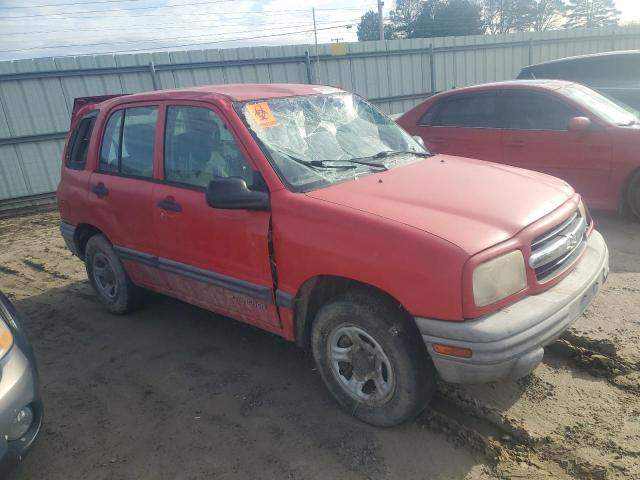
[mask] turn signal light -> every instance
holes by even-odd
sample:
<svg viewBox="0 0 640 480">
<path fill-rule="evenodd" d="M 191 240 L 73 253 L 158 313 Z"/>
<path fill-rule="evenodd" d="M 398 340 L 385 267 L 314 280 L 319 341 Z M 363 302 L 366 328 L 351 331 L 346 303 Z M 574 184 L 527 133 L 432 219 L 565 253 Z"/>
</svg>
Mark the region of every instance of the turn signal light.
<svg viewBox="0 0 640 480">
<path fill-rule="evenodd" d="M 459 357 L 464 358 L 472 358 L 472 350 L 465 348 L 458 347 L 436 343 L 432 344 L 433 350 L 437 353 L 444 355 Z"/>
<path fill-rule="evenodd" d="M 13 337 L 9 329 L 0 316 L 0 358 L 4 357 L 5 354 L 9 351 L 13 344 Z"/>
</svg>

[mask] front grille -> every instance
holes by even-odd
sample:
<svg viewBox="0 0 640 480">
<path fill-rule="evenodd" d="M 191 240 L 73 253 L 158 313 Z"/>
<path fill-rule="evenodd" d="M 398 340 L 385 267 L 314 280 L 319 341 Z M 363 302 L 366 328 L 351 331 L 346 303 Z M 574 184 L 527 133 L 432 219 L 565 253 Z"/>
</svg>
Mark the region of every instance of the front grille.
<svg viewBox="0 0 640 480">
<path fill-rule="evenodd" d="M 586 234 L 588 227 L 588 219 L 581 216 L 580 211 L 576 211 L 572 216 L 547 232 L 533 240 L 531 247 L 531 255 L 529 259 L 529 265 L 535 270 L 537 281 L 543 281 L 561 273 L 572 265 L 586 247 Z"/>
</svg>

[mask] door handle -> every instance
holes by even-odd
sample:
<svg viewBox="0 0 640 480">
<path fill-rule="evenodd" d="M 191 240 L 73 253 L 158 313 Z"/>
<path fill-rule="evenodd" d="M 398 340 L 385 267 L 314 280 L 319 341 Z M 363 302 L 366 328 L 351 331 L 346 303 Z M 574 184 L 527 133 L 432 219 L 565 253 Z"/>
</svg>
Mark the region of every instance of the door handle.
<svg viewBox="0 0 640 480">
<path fill-rule="evenodd" d="M 431 142 L 438 144 L 441 144 L 446 143 L 446 139 L 441 137 L 436 137 L 432 139 Z"/>
<path fill-rule="evenodd" d="M 93 193 L 100 198 L 102 198 L 108 195 L 109 193 L 109 189 L 105 186 L 103 182 L 100 182 L 92 188 Z"/>
<path fill-rule="evenodd" d="M 158 203 L 158 207 L 163 210 L 175 212 L 180 212 L 182 211 L 182 207 L 178 202 L 177 203 L 173 197 L 166 197 L 166 198 L 162 200 Z"/>
<path fill-rule="evenodd" d="M 525 142 L 522 140 L 513 140 L 508 143 L 508 146 L 515 148 L 521 148 L 525 146 Z"/>
</svg>

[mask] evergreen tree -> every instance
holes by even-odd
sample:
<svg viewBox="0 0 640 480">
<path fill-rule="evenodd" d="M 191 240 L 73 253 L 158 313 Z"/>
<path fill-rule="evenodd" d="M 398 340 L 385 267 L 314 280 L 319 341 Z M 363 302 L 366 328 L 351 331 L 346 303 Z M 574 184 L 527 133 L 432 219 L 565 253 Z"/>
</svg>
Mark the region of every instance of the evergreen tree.
<svg viewBox="0 0 640 480">
<path fill-rule="evenodd" d="M 569 0 L 567 7 L 567 21 L 565 25 L 569 28 L 584 27 L 594 28 L 596 27 L 617 26 L 619 21 L 620 12 L 615 6 L 614 0 Z"/>
<path fill-rule="evenodd" d="M 367 11 L 361 18 L 359 23 L 357 27 L 357 36 L 359 41 L 366 41 L 379 40 L 379 19 L 378 14 L 372 11 Z"/>
</svg>

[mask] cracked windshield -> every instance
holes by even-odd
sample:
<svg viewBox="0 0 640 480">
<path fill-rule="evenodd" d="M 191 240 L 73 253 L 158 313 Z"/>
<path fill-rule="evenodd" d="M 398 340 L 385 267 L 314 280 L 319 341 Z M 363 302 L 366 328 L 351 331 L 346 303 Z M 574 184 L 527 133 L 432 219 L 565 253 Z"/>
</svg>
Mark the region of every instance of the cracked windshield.
<svg viewBox="0 0 640 480">
<path fill-rule="evenodd" d="M 358 96 L 343 92 L 339 93 L 269 99 L 264 101 L 243 103 L 241 107 L 244 117 L 283 179 L 295 190 L 308 190 L 415 161 L 428 155 L 425 149 L 391 120 Z"/>
</svg>

